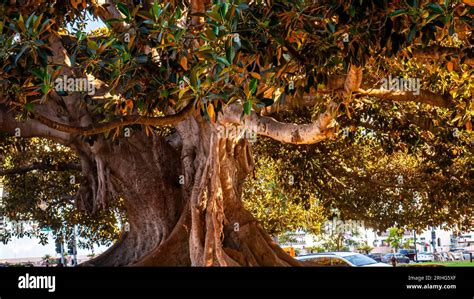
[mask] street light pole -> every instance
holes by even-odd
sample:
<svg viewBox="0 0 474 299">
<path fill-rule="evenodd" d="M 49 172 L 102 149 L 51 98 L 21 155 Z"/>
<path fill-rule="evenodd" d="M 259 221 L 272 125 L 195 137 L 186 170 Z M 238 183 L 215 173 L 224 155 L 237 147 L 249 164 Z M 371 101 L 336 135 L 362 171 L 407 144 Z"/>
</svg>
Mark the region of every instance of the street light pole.
<svg viewBox="0 0 474 299">
<path fill-rule="evenodd" d="M 61 263 L 64 267 L 65 266 L 64 251 L 64 240 L 61 240 L 60 252 L 61 256 Z"/>
<path fill-rule="evenodd" d="M 73 261 L 74 267 L 77 266 L 77 248 L 76 231 L 76 227 L 74 224 L 73 229 Z"/>
<path fill-rule="evenodd" d="M 418 262 L 417 253 L 417 248 L 416 243 L 417 245 L 416 240 L 416 230 L 413 231 L 414 235 L 414 241 L 415 257 L 415 262 Z"/>
</svg>

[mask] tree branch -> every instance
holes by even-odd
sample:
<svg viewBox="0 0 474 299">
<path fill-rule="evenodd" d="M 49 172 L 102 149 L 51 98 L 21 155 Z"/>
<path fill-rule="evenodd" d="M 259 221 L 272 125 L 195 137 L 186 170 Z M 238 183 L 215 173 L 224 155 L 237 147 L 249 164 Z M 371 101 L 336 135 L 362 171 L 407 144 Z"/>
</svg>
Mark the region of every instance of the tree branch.
<svg viewBox="0 0 474 299">
<path fill-rule="evenodd" d="M 432 106 L 447 108 L 453 107 L 453 102 L 451 97 L 449 94 L 443 95 L 436 94 L 432 92 L 424 90 L 420 91 L 419 95 L 415 95 L 412 91 L 399 91 L 380 89 L 373 89 L 369 90 L 359 89 L 357 92 L 358 95 L 375 97 L 388 100 L 402 102 L 408 102 L 408 101 L 428 104 Z"/>
<path fill-rule="evenodd" d="M 219 119 L 220 124 L 229 124 L 242 125 L 256 132 L 257 134 L 269 137 L 276 140 L 284 143 L 299 144 L 313 144 L 326 139 L 333 135 L 334 131 L 329 126 L 333 118 L 329 110 L 321 114 L 315 122 L 310 124 L 301 124 L 283 123 L 278 121 L 271 117 L 265 116 L 260 116 L 253 111 L 249 116 L 241 117 L 243 114 L 243 106 L 237 103 L 228 106 L 224 109 L 223 114 Z"/>
<path fill-rule="evenodd" d="M 36 120 L 49 127 L 59 131 L 73 134 L 77 134 L 86 136 L 98 134 L 107 132 L 115 128 L 130 125 L 145 125 L 158 126 L 173 125 L 178 123 L 185 119 L 193 113 L 195 109 L 195 101 L 191 101 L 183 110 L 175 114 L 161 117 L 150 117 L 137 115 L 125 116 L 121 119 L 104 123 L 94 124 L 84 127 L 73 126 L 57 122 L 37 113 L 33 114 Z"/>
<path fill-rule="evenodd" d="M 23 138 L 40 137 L 52 139 L 65 143 L 70 139 L 68 134 L 53 129 L 43 124 L 36 120 L 31 119 L 24 121 L 17 121 L 11 113 L 7 112 L 7 108 L 0 105 L 0 131 L 7 134 L 11 136 L 15 136 Z"/>
<path fill-rule="evenodd" d="M 284 103 L 278 101 L 271 105 L 262 109 L 260 113 L 265 116 L 280 112 L 281 111 L 291 111 L 300 108 L 308 107 L 312 107 L 319 103 L 322 103 L 325 99 L 320 95 L 307 94 L 302 97 L 298 97 L 289 95 L 286 96 Z"/>
<path fill-rule="evenodd" d="M 324 100 L 321 94 L 330 93 L 340 93 L 344 96 L 347 96 L 351 93 L 358 90 L 362 83 L 362 67 L 351 65 L 349 68 L 347 75 L 342 75 L 328 79 L 328 86 L 329 90 L 325 91 L 318 91 L 312 94 L 306 95 L 302 97 L 298 97 L 287 95 L 284 103 L 277 102 L 270 106 L 262 109 L 261 114 L 264 115 L 270 115 L 281 110 L 289 111 L 298 108 L 314 106 L 318 103 L 320 103 Z"/>
<path fill-rule="evenodd" d="M 420 90 L 420 94 L 416 95 L 410 91 L 399 91 L 379 89 L 359 89 L 354 92 L 354 94 L 359 97 L 374 97 L 386 100 L 401 102 L 411 102 L 422 103 L 437 107 L 448 108 L 454 107 L 454 103 L 451 96 L 448 94 L 440 95 L 427 90 Z M 262 115 L 270 115 L 280 111 L 289 111 L 298 108 L 315 106 L 316 104 L 321 103 L 322 99 L 321 94 L 331 93 L 336 91 L 317 90 L 317 92 L 303 96 L 302 98 L 292 97 L 286 96 L 284 104 L 280 103 L 276 103 L 266 108 L 262 109 Z"/>
<path fill-rule="evenodd" d="M 225 108 L 223 115 L 220 120 L 222 124 L 229 123 L 247 126 L 258 134 L 269 137 L 281 142 L 295 144 L 313 144 L 321 141 L 333 136 L 335 129 L 328 128 L 333 119 L 333 113 L 335 104 L 331 102 L 327 111 L 319 115 L 318 119 L 314 122 L 310 124 L 301 124 L 283 123 L 278 121 L 273 118 L 266 116 L 259 116 L 253 110 L 250 115 L 242 118 L 243 112 L 243 107 L 239 104 L 234 104 Z M 344 82 L 344 95 L 348 95 L 360 87 L 362 80 L 362 68 L 351 64 Z"/>
</svg>

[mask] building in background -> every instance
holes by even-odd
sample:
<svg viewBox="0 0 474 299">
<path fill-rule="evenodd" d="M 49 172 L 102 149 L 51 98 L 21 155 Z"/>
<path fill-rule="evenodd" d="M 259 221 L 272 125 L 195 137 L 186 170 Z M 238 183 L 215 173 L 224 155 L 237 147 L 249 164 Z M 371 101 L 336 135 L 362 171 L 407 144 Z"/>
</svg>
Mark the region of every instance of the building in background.
<svg viewBox="0 0 474 299">
<path fill-rule="evenodd" d="M 459 233 L 453 230 L 446 230 L 439 227 L 428 228 L 424 231 L 416 235 L 416 248 L 417 252 L 425 252 L 429 253 L 438 252 L 447 252 L 455 248 L 461 248 L 474 252 L 474 231 Z M 344 240 L 343 247 L 352 251 L 356 252 L 360 246 L 365 244 L 373 248 L 371 253 L 389 253 L 395 251 L 390 246 L 387 241 L 389 235 L 388 231 L 379 233 L 369 228 L 362 227 L 356 232 L 352 232 L 348 231 L 343 233 Z M 300 254 L 305 254 L 309 248 L 321 247 L 324 243 L 325 235 L 313 235 L 300 231 L 295 232 L 290 232 L 286 233 L 284 238 L 280 238 L 279 243 L 281 247 L 293 247 Z M 413 231 L 405 231 L 402 239 L 401 244 L 406 243 L 410 244 L 410 248 L 414 250 L 413 241 L 415 236 Z"/>
</svg>

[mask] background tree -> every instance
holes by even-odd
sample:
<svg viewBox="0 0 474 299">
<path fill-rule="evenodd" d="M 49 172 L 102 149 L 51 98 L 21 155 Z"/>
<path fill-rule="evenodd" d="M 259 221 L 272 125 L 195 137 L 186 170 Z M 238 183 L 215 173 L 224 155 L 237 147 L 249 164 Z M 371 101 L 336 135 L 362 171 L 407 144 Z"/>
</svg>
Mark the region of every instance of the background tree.
<svg viewBox="0 0 474 299">
<path fill-rule="evenodd" d="M 403 238 L 404 230 L 400 228 L 396 227 L 394 227 L 389 229 L 389 234 L 386 240 L 386 241 L 391 247 L 395 249 L 395 252 L 397 252 L 399 248 L 402 248 L 403 244 Z"/>
<path fill-rule="evenodd" d="M 308 198 L 301 198 L 299 193 L 293 192 L 288 192 L 284 185 L 291 185 L 295 184 L 294 179 L 291 175 L 286 178 L 289 182 L 285 182 L 284 170 L 281 166 L 284 162 L 281 160 L 275 161 L 270 158 L 263 156 L 256 164 L 255 169 L 252 176 L 245 182 L 243 192 L 243 199 L 245 208 L 257 218 L 268 234 L 275 237 L 282 236 L 285 232 L 304 231 L 313 234 L 319 234 L 321 231 L 321 225 L 326 219 L 324 215 L 324 209 L 311 195 L 312 190 L 299 188 L 297 190 L 307 193 Z M 279 238 L 279 244 L 284 243 L 283 239 Z"/>
<path fill-rule="evenodd" d="M 53 258 L 51 255 L 47 254 L 43 256 L 42 259 L 43 262 L 49 264 Z"/>
<path fill-rule="evenodd" d="M 18 234 L 15 230 L 3 230 L 0 238 L 5 244 L 13 237 L 38 237 L 41 244 L 46 244 L 49 230 L 54 237 L 65 234 L 67 239 L 71 236 L 74 226 L 78 237 L 78 245 L 82 248 L 91 249 L 93 245 L 108 245 L 119 236 L 118 220 L 127 221 L 116 217 L 124 214 L 120 207 L 120 202 L 116 202 L 107 210 L 102 210 L 92 217 L 84 211 L 76 208 L 74 201 L 76 193 L 80 183 L 80 165 L 75 155 L 67 148 L 51 141 L 36 138 L 16 140 L 12 138 L 5 138 L 0 145 L 0 155 L 3 162 L 1 174 L 9 175 L 3 181 L 3 186 L 7 192 L 3 200 L 2 211 L 9 220 L 21 223 L 22 221 L 35 220 L 35 224 L 30 226 L 24 226 L 25 229 Z"/>
<path fill-rule="evenodd" d="M 311 146 L 325 164 L 299 163 L 312 168 L 310 181 L 319 183 L 320 191 L 315 192 L 325 207 L 325 199 L 346 218 L 357 218 L 366 206 L 366 219 L 372 223 L 399 212 L 416 217 L 415 211 L 433 223 L 443 221 L 465 227 L 472 214 L 472 54 L 469 47 L 472 36 L 472 7 L 460 1 L 439 3 L 424 1 L 283 1 L 196 1 L 142 2 L 53 1 L 3 1 L 0 10 L 0 56 L 3 66 L 0 72 L 0 129 L 4 134 L 21 138 L 46 138 L 69 148 L 80 161 L 81 177 L 75 200 L 78 207 L 94 215 L 122 203 L 130 226 L 107 252 L 91 261 L 91 265 L 299 265 L 280 249 L 245 208 L 241 200 L 245 179 L 254 167 L 252 148 L 247 139 L 226 133 L 236 127 L 245 127 L 276 141 L 305 147 L 323 141 L 326 151 Z M 97 36 L 87 36 L 79 25 L 68 31 L 68 25 L 84 22 L 88 13 L 108 23 L 108 30 Z M 420 78 L 420 88 L 381 88 L 380 81 L 386 77 Z M 278 112 L 313 107 L 308 123 L 292 114 L 285 116 Z M 340 131 L 359 136 L 350 153 Z M 302 205 L 310 209 L 314 200 L 308 193 Z M 393 181 L 394 175 L 404 177 L 403 183 Z M 84 78 L 94 85 L 79 86 Z M 69 83 L 58 87 L 58 78 Z M 15 173 L 17 165 L 11 165 L 10 174 Z M 426 202 L 429 210 L 421 209 Z M 434 212 L 432 219 L 425 215 Z"/>
<path fill-rule="evenodd" d="M 403 249 L 410 249 L 411 246 L 414 246 L 414 240 L 413 238 L 409 238 L 405 240 L 404 241 L 402 247 L 403 245 Z"/>
<path fill-rule="evenodd" d="M 326 234 L 322 234 L 319 239 L 320 245 L 320 247 L 324 248 L 324 250 L 328 252 L 332 252 L 349 251 L 349 247 L 347 245 L 346 247 L 345 239 L 346 233 L 344 232 L 333 232 Z"/>
<path fill-rule="evenodd" d="M 375 248 L 369 245 L 365 242 L 361 244 L 359 244 L 359 246 L 357 248 L 358 251 L 365 254 L 368 254 Z"/>
</svg>

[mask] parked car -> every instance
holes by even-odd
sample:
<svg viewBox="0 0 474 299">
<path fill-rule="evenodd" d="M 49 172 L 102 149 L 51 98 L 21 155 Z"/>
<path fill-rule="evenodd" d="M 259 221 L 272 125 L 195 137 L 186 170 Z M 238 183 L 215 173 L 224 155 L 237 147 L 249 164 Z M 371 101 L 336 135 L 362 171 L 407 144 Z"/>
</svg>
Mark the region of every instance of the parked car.
<svg viewBox="0 0 474 299">
<path fill-rule="evenodd" d="M 446 261 L 446 259 L 442 253 L 438 252 L 437 252 L 433 254 L 435 262 L 436 261 Z"/>
<path fill-rule="evenodd" d="M 452 254 L 456 260 L 470 260 L 470 252 L 466 250 L 463 248 L 454 248 L 449 251 Z"/>
<path fill-rule="evenodd" d="M 464 260 L 470 260 L 471 258 L 471 253 L 472 255 L 474 260 L 474 253 L 472 253 L 468 251 L 464 250 L 463 253 Z"/>
<path fill-rule="evenodd" d="M 401 249 L 397 252 L 399 253 L 406 256 L 411 260 L 414 261 L 415 259 L 415 255 L 416 253 L 414 249 Z"/>
<path fill-rule="evenodd" d="M 382 258 L 382 262 L 384 263 L 391 264 L 392 255 L 393 256 L 395 256 L 397 263 L 404 263 L 408 264 L 410 261 L 410 259 L 404 255 L 399 253 L 387 253 L 389 254 L 385 254 Z"/>
<path fill-rule="evenodd" d="M 373 259 L 366 256 L 362 254 L 351 252 L 328 252 L 326 253 L 321 253 L 311 254 L 297 257 L 295 258 L 303 262 L 310 266 L 319 266 L 342 267 L 385 267 L 389 265 L 382 263 L 378 262 Z"/>
<path fill-rule="evenodd" d="M 441 252 L 441 254 L 443 257 L 445 261 L 453 261 L 455 260 L 455 256 L 452 253 L 448 252 Z"/>
<path fill-rule="evenodd" d="M 431 253 L 417 253 L 417 261 L 420 262 L 429 262 L 434 261 L 434 255 Z"/>
<path fill-rule="evenodd" d="M 367 255 L 368 257 L 373 259 L 378 262 L 381 262 L 383 255 L 382 253 L 371 253 Z"/>
</svg>

